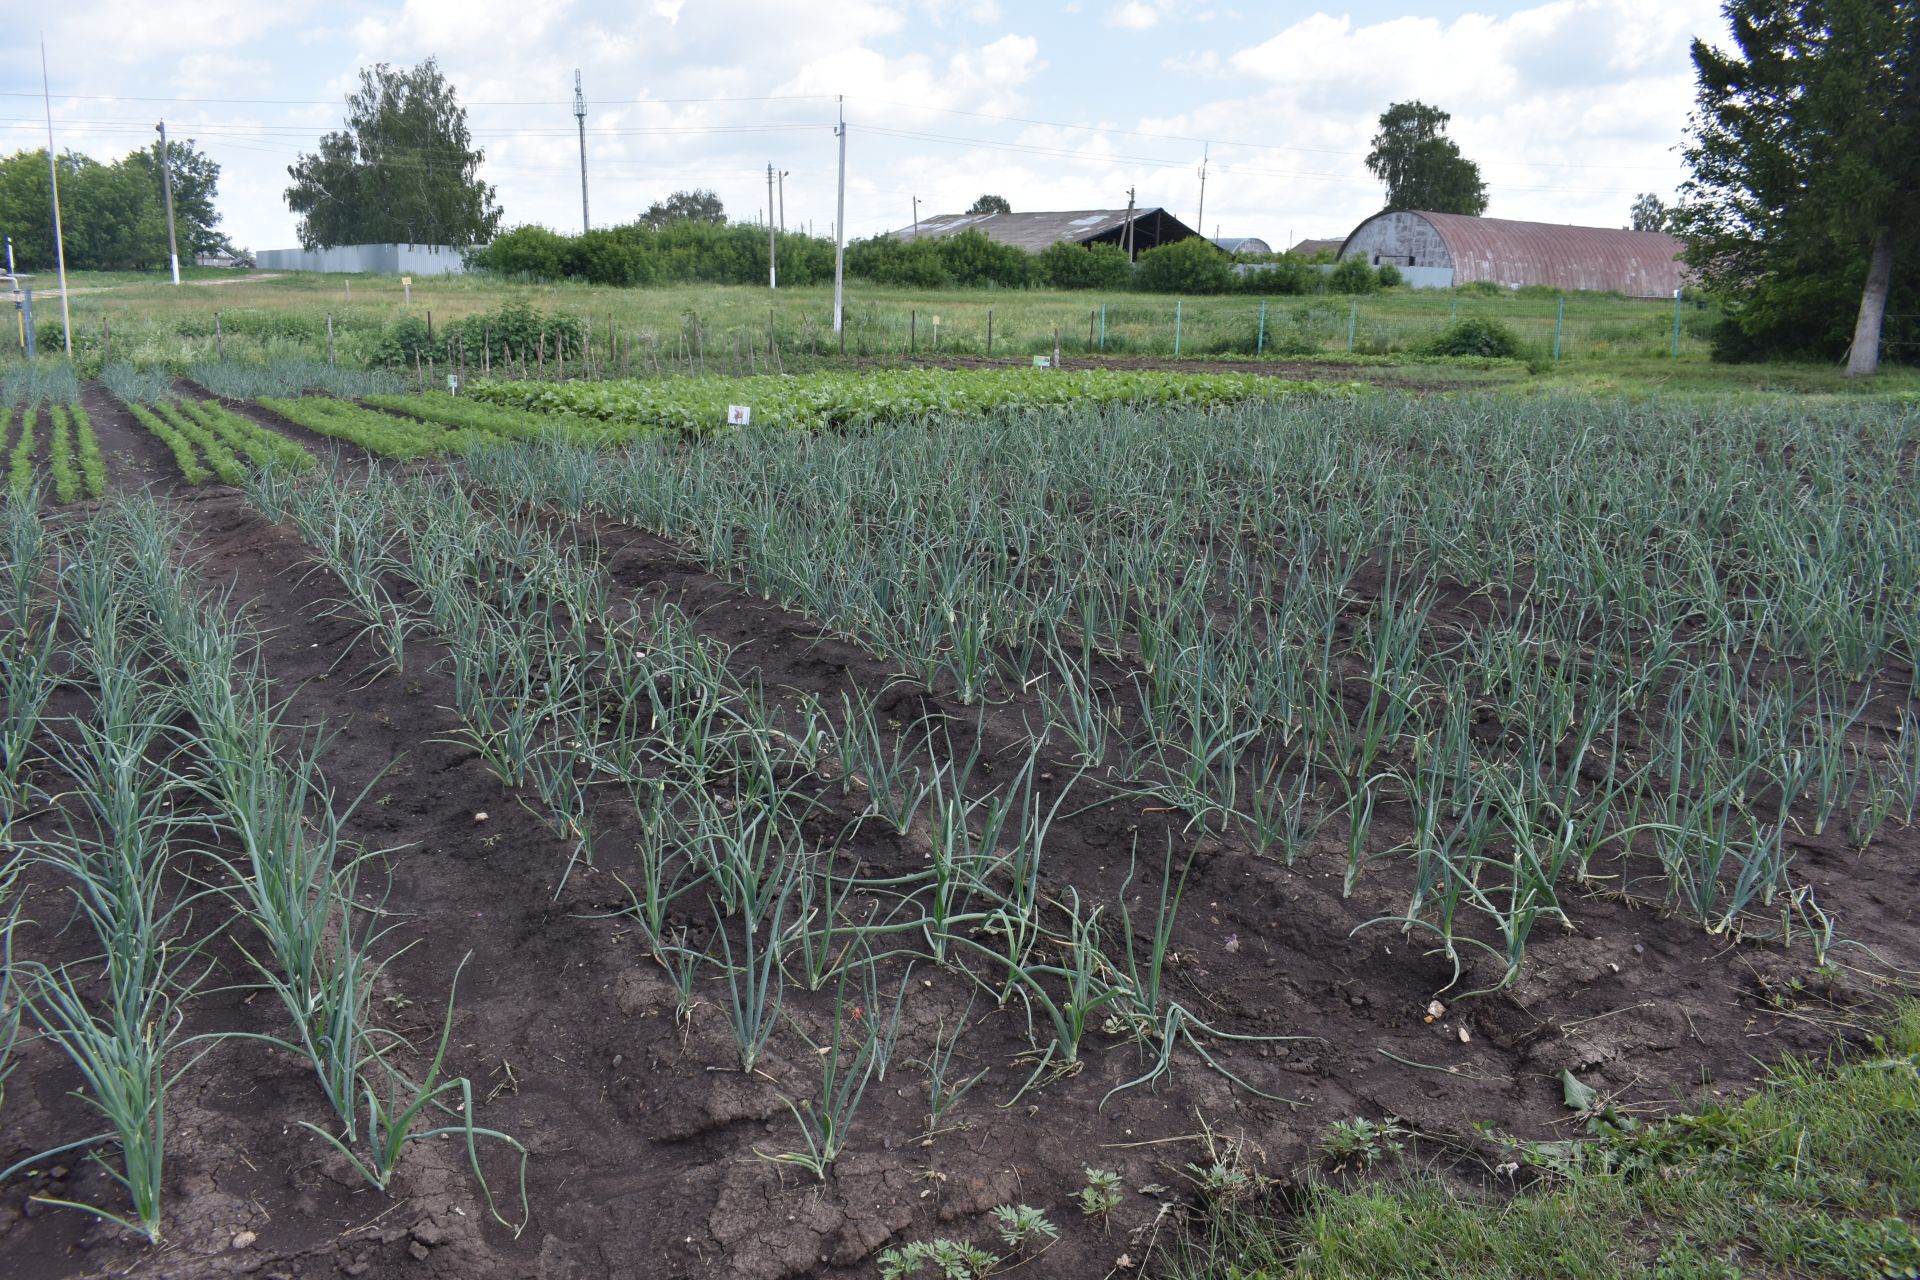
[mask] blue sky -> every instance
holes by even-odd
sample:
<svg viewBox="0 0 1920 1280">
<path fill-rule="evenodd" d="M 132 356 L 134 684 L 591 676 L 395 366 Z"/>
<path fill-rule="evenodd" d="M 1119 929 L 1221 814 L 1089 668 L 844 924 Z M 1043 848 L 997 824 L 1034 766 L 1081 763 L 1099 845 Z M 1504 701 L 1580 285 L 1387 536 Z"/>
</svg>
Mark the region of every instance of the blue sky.
<svg viewBox="0 0 1920 1280">
<path fill-rule="evenodd" d="M 1421 3 L 1212 3 L 1207 0 L 832 0 L 393 0 L 282 0 L 71 0 L 45 17 L 57 144 L 105 159 L 145 143 L 160 115 L 223 164 L 221 207 L 235 242 L 258 250 L 294 244 L 294 218 L 284 208 L 285 166 L 340 120 L 342 99 L 366 63 L 410 64 L 434 54 L 463 97 L 509 225 L 533 221 L 569 230 L 579 227 L 578 147 L 571 107 L 574 68 L 584 72 L 593 223 L 625 222 L 674 188 L 712 186 L 735 217 L 754 218 L 767 206 L 766 164 L 785 170 L 785 222 L 826 233 L 834 214 L 834 96 L 844 94 L 849 130 L 848 231 L 856 236 L 907 225 L 914 215 L 958 211 L 989 190 L 1021 209 L 1124 207 L 1127 187 L 1192 224 L 1198 214 L 1202 149 L 1209 157 L 1204 231 L 1269 239 L 1342 235 L 1381 202 L 1363 159 L 1380 110 L 1413 96 L 1453 112 L 1453 134 L 1490 181 L 1493 216 L 1621 226 L 1636 191 L 1671 195 L 1682 174 L 1677 150 L 1692 99 L 1689 39 L 1724 37 L 1716 0 L 1572 0 L 1468 7 Z M 0 148 L 44 146 L 37 63 L 16 57 L 0 75 Z"/>
</svg>

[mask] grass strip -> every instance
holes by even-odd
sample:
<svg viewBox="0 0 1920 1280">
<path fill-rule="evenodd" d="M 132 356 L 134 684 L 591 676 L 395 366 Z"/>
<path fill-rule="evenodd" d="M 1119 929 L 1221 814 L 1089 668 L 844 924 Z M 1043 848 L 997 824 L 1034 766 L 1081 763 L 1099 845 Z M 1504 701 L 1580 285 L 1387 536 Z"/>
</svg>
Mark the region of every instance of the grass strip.
<svg viewBox="0 0 1920 1280">
<path fill-rule="evenodd" d="M 1579 1280 L 1649 1275 L 1706 1279 L 1745 1274 L 1870 1277 L 1920 1275 L 1920 1236 L 1911 1225 L 1920 1205 L 1920 1005 L 1907 1004 L 1865 1054 L 1821 1062 L 1790 1060 L 1774 1071 L 1759 1093 L 1741 1102 L 1708 1102 L 1697 1111 L 1642 1126 L 1604 1111 L 1593 1122 L 1598 1139 L 1520 1145 L 1518 1158 L 1547 1172 L 1544 1182 L 1510 1196 L 1464 1192 L 1430 1172 L 1411 1172 L 1353 1185 L 1310 1184 L 1291 1219 L 1268 1216 L 1242 1205 L 1209 1209 L 1200 1239 L 1182 1241 L 1169 1250 L 1167 1277 L 1231 1277 L 1247 1280 L 1444 1276 L 1465 1280 L 1552 1275 Z"/>
</svg>

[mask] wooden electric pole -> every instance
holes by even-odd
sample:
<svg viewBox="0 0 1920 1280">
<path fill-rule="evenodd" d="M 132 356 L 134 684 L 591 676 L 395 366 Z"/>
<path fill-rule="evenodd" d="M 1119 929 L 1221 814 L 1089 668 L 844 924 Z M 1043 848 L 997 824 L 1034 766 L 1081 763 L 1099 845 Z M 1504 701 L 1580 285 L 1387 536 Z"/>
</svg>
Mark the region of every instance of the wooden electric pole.
<svg viewBox="0 0 1920 1280">
<path fill-rule="evenodd" d="M 171 185 L 171 165 L 164 120 L 157 124 L 160 141 L 160 163 L 168 226 L 172 282 L 177 288 L 181 283 L 175 223 L 173 196 Z"/>
</svg>

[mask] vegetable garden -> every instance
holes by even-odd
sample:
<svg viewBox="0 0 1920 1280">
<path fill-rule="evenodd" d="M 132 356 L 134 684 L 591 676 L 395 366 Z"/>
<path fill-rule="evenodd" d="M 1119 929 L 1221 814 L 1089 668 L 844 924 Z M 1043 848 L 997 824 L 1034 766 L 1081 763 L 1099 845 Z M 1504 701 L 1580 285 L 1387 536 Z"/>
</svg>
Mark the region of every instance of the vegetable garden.
<svg viewBox="0 0 1920 1280">
<path fill-rule="evenodd" d="M 1235 375 L 956 371 L 562 383 L 478 382 L 459 397 L 372 384 L 303 395 L 310 377 L 178 385 L 110 370 L 102 390 L 8 390 L 33 435 L 0 522 L 0 791 L 8 965 L 0 1005 L 0 1180 L 13 1195 L 0 1243 L 32 1275 L 115 1273 L 160 1249 L 165 1273 L 739 1276 L 1229 1275 L 1200 1225 L 1414 1145 L 1427 1159 L 1552 1177 L 1569 1122 L 1681 1108 L 1700 1087 L 1742 1093 L 1783 1053 L 1816 1051 L 1920 960 L 1910 896 L 1920 781 L 1920 416 L 1910 404 L 1411 396 Z M 175 488 L 86 505 L 85 460 L 96 427 Z M 1621 1249 L 1658 1254 L 1658 1223 L 1625 1231 Z"/>
</svg>

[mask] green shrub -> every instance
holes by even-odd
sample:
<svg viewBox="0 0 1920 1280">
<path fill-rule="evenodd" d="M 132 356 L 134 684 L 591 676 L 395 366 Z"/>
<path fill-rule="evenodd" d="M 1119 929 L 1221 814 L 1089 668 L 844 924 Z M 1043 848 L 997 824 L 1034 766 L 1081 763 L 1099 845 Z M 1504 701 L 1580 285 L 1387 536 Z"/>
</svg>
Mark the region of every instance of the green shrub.
<svg viewBox="0 0 1920 1280">
<path fill-rule="evenodd" d="M 1379 266 L 1377 273 L 1378 284 L 1382 288 L 1390 288 L 1398 286 L 1404 283 L 1404 276 L 1396 265 L 1389 263 Z"/>
<path fill-rule="evenodd" d="M 1375 292 L 1379 288 L 1380 280 L 1373 267 L 1360 256 L 1341 260 L 1326 277 L 1329 290 L 1335 293 L 1357 295 Z"/>
<path fill-rule="evenodd" d="M 530 225 L 518 227 L 497 236 L 490 244 L 470 251 L 466 258 L 470 266 L 510 277 L 546 280 L 560 278 L 565 272 L 567 261 L 567 238 L 544 227 Z"/>
<path fill-rule="evenodd" d="M 1521 357 L 1525 355 L 1524 344 L 1511 329 L 1497 321 L 1483 318 L 1469 318 L 1455 321 L 1420 345 L 1421 354 L 1441 356 L 1503 357 Z"/>
<path fill-rule="evenodd" d="M 943 288 L 951 285 L 952 280 L 935 240 L 900 240 L 887 235 L 854 242 L 847 247 L 846 272 L 877 284 L 927 288 Z"/>
<path fill-rule="evenodd" d="M 1125 251 L 1113 244 L 1097 243 L 1084 246 L 1061 240 L 1049 246 L 1037 258 L 1038 273 L 1047 285 L 1056 289 L 1096 289 L 1115 290 L 1127 288 L 1132 282 L 1133 266 Z"/>
<path fill-rule="evenodd" d="M 1249 270 L 1235 277 L 1236 291 L 1263 296 L 1294 296 L 1322 292 L 1326 286 L 1326 274 L 1301 258 L 1289 256 L 1277 256 L 1272 261 L 1255 265 Z"/>
<path fill-rule="evenodd" d="M 1141 254 L 1135 276 L 1137 287 L 1150 292 L 1198 294 L 1214 294 L 1228 292 L 1234 284 L 1230 258 L 1203 237 L 1192 237 L 1184 240 L 1158 246 Z"/>
</svg>

